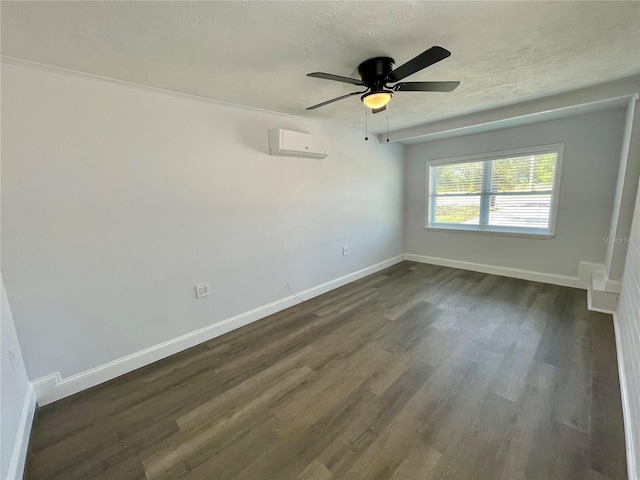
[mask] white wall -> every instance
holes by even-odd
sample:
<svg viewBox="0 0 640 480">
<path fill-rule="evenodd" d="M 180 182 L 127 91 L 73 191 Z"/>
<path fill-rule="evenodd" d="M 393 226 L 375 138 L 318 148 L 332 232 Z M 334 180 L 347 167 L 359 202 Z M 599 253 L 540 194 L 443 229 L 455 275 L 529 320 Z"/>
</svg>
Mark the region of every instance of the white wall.
<svg viewBox="0 0 640 480">
<path fill-rule="evenodd" d="M 59 371 L 64 378 L 290 295 L 286 283 L 298 292 L 403 253 L 403 147 L 364 141 L 362 132 L 255 110 L 194 100 L 116 84 L 4 64 L 2 79 L 2 269 L 30 376 L 34 379 Z M 272 157 L 267 155 L 267 129 L 281 127 L 329 137 L 332 153 L 324 160 Z M 210 281 L 212 296 L 195 300 L 194 284 Z M 349 243 L 352 254 L 342 257 L 341 246 Z"/>
<path fill-rule="evenodd" d="M 621 291 L 617 310 L 614 316 L 615 323 L 619 365 L 622 374 L 623 402 L 625 402 L 625 429 L 626 429 L 630 479 L 635 477 L 631 472 L 638 472 L 638 467 L 636 462 L 640 461 L 640 194 L 638 194 L 628 246 Z"/>
<path fill-rule="evenodd" d="M 614 200 L 614 206 L 611 218 L 609 238 L 613 239 L 626 237 L 630 231 L 634 205 L 637 189 L 637 180 L 640 173 L 640 110 L 637 106 L 638 95 L 634 95 L 629 101 L 626 111 L 625 127 L 621 149 L 621 156 Z M 627 243 L 610 242 L 607 246 L 604 263 L 606 273 L 609 279 L 617 281 L 621 280 L 624 269 L 627 249 Z"/>
<path fill-rule="evenodd" d="M 1 295 L 0 340 L 0 367 L 1 371 L 0 394 L 0 478 L 11 480 L 17 476 L 21 478 L 26 455 L 26 449 L 28 442 L 28 430 L 31 426 L 34 402 L 18 339 L 10 306 L 6 294 L 4 282 L 2 280 Z"/>
<path fill-rule="evenodd" d="M 602 238 L 608 235 L 619 160 L 624 117 L 624 108 L 610 110 L 484 133 L 428 142 L 407 147 L 407 156 L 405 176 L 405 240 L 407 253 L 534 271 L 549 274 L 576 277 L 580 261 L 603 262 L 605 248 Z M 556 235 L 553 239 L 539 239 L 460 233 L 426 231 L 425 223 L 426 161 L 436 159 L 540 145 L 565 143 Z"/>
</svg>

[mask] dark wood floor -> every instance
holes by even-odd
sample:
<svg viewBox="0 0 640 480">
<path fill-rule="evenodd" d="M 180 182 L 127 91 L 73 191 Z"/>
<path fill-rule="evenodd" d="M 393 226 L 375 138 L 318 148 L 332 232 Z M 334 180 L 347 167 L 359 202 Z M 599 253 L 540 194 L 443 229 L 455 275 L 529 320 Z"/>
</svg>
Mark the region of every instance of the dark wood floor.
<svg viewBox="0 0 640 480">
<path fill-rule="evenodd" d="M 625 447 L 612 321 L 611 316 L 587 311 L 584 291 L 435 266 L 405 262 L 85 392 L 42 408 L 37 415 L 28 464 L 27 479 L 295 479 L 482 479 L 493 480 L 544 479 L 626 479 Z"/>
</svg>

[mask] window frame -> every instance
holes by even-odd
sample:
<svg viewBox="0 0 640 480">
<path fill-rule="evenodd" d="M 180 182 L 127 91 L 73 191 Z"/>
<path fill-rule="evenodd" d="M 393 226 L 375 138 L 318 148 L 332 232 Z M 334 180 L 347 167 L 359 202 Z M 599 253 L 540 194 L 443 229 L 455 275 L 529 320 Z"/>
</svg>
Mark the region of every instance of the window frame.
<svg viewBox="0 0 640 480">
<path fill-rule="evenodd" d="M 425 219 L 425 229 L 438 232 L 482 234 L 488 235 L 524 237 L 542 239 L 555 238 L 560 191 L 560 185 L 564 147 L 564 143 L 551 144 L 476 154 L 430 160 L 426 160 Z M 494 160 L 531 155 L 547 154 L 552 152 L 557 154 L 553 185 L 551 192 L 551 204 L 549 214 L 549 228 L 544 230 L 532 227 L 513 227 L 489 225 L 470 225 L 443 223 L 430 223 L 430 199 L 434 186 L 431 181 L 430 175 L 431 167 L 461 163 L 477 162 L 490 160 Z M 484 191 L 479 194 L 473 194 L 481 197 L 490 195 Z M 483 170 L 483 175 L 487 174 Z"/>
</svg>

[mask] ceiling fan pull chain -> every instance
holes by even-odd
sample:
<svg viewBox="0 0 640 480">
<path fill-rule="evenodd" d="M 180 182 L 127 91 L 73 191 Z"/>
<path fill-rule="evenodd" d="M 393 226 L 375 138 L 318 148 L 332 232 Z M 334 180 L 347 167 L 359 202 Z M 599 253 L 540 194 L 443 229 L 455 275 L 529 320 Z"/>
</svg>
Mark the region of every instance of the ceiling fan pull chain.
<svg viewBox="0 0 640 480">
<path fill-rule="evenodd" d="M 389 106 L 387 106 L 386 111 L 386 141 L 388 144 L 389 140 Z"/>
<path fill-rule="evenodd" d="M 367 112 L 367 108 L 365 104 L 364 108 L 365 118 L 365 141 L 368 141 L 368 125 Z"/>
</svg>

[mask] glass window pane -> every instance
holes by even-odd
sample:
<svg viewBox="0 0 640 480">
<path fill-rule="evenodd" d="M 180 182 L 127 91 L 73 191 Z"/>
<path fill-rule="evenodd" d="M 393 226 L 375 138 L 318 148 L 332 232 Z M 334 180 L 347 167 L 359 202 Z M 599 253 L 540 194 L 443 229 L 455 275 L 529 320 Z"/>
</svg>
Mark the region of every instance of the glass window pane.
<svg viewBox="0 0 640 480">
<path fill-rule="evenodd" d="M 552 189 L 554 178 L 557 153 L 543 154 L 493 160 L 491 167 L 491 192 L 504 192 L 547 191 Z"/>
<path fill-rule="evenodd" d="M 453 223 L 471 225 L 478 225 L 480 214 L 480 196 L 450 196 L 448 195 L 444 197 L 432 197 L 431 207 L 432 209 L 432 218 L 435 223 Z"/>
<path fill-rule="evenodd" d="M 549 220 L 551 208 L 551 195 L 498 195 L 490 197 L 489 218 L 489 225 L 497 226 L 538 228 L 545 229 L 549 228 Z"/>
<path fill-rule="evenodd" d="M 447 228 L 467 230 L 480 230 L 484 232 L 512 232 L 522 234 L 544 235 L 553 233 L 555 226 L 551 224 L 551 208 L 557 193 L 554 188 L 558 158 L 562 151 L 561 145 L 547 147 L 527 148 L 507 154 L 498 152 L 477 155 L 457 163 L 430 163 L 428 184 L 429 206 L 427 226 L 443 225 Z"/>
<path fill-rule="evenodd" d="M 480 193 L 482 188 L 482 180 L 483 162 L 472 162 L 466 163 L 436 166 L 431 168 L 432 184 L 435 176 L 436 194 L 450 194 L 452 195 L 468 193 Z"/>
</svg>

